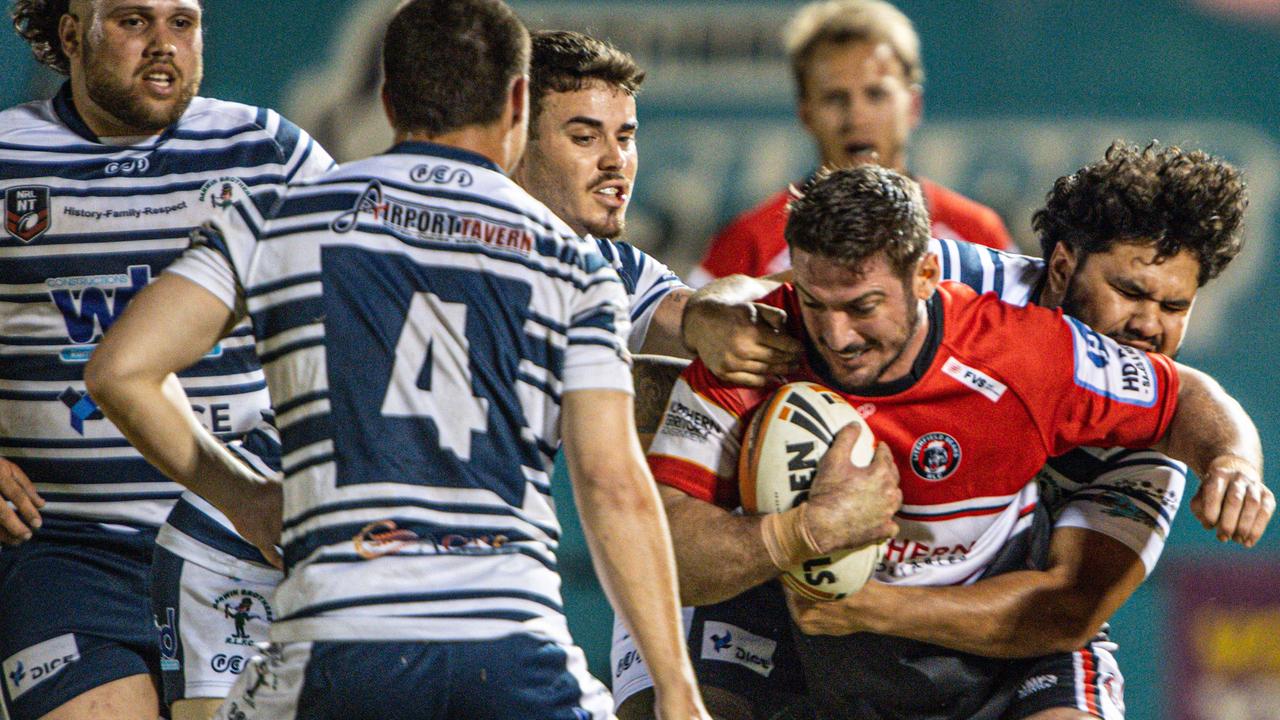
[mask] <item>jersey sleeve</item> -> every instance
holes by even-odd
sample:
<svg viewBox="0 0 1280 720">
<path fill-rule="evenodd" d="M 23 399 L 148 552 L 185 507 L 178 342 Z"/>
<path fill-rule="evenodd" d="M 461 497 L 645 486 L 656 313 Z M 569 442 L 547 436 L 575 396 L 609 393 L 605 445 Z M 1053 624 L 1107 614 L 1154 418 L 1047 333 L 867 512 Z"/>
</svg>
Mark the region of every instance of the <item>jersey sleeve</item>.
<svg viewBox="0 0 1280 720">
<path fill-rule="evenodd" d="M 573 298 L 567 330 L 567 346 L 565 352 L 563 391 L 595 389 L 620 390 L 633 394 L 634 390 L 630 368 L 631 360 L 625 339 L 630 331 L 625 291 L 616 272 L 593 247 L 583 242 L 585 273 Z"/>
<path fill-rule="evenodd" d="M 681 375 L 674 387 L 663 419 L 648 451 L 648 461 L 656 482 L 672 487 L 698 499 L 729 509 L 738 507 L 737 468 L 742 438 L 751 412 L 759 405 L 746 390 L 722 385 L 699 360 L 695 360 Z"/>
<path fill-rule="evenodd" d="M 1051 460 L 1039 477 L 1043 495 L 1055 518 L 1055 527 L 1077 527 L 1101 533 L 1125 545 L 1141 558 L 1147 577 L 1153 571 L 1164 548 L 1175 517 L 1185 491 L 1187 470 L 1185 465 L 1152 450 L 1081 448 Z"/>
<path fill-rule="evenodd" d="M 672 291 L 688 288 L 673 271 L 653 257 L 625 242 L 614 242 L 604 239 L 595 239 L 602 252 L 617 272 L 626 291 L 629 303 L 629 317 L 631 328 L 628 338 L 628 347 L 632 353 L 640 352 L 656 310 Z"/>
<path fill-rule="evenodd" d="M 330 171 L 338 166 L 326 150 L 305 131 L 287 119 L 272 111 L 267 111 L 267 130 L 271 132 L 284 160 L 286 184 L 312 179 Z"/>
<path fill-rule="evenodd" d="M 1036 307 L 1016 308 L 988 295 L 981 298 L 992 322 L 978 329 L 992 334 L 988 341 L 1002 342 L 1003 353 L 997 353 L 1008 377 L 1037 426 L 1050 456 L 1061 455 L 1079 446 L 1144 448 L 1154 444 L 1164 435 L 1176 410 L 1179 381 L 1173 362 L 1162 355 L 1148 353 L 1117 343 L 1070 316 Z"/>
<path fill-rule="evenodd" d="M 215 210 L 208 220 L 191 231 L 189 248 L 165 270 L 194 282 L 213 294 L 229 308 L 238 313 L 243 304 L 243 292 L 251 260 L 262 225 L 264 212 L 276 203 L 279 197 L 278 189 L 259 190 L 246 201 L 239 201 L 226 210 Z"/>
</svg>

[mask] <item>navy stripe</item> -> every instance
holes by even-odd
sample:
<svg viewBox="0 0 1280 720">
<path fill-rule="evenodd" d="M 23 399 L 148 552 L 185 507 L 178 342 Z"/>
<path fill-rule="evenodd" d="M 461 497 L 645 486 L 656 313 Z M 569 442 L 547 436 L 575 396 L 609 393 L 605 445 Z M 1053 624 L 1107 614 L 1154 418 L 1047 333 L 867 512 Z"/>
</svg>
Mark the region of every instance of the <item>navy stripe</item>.
<svg viewBox="0 0 1280 720">
<path fill-rule="evenodd" d="M 502 554 L 506 555 L 515 554 L 520 554 L 536 561 L 552 572 L 558 572 L 558 563 L 547 557 L 545 552 L 541 553 L 527 546 L 510 544 L 503 546 L 502 552 L 475 553 L 480 556 L 485 557 Z M 322 557 L 318 557 L 308 562 L 308 566 L 322 564 L 342 564 L 354 562 L 364 562 L 369 559 L 354 553 L 328 553 Z M 469 554 L 454 552 L 443 551 L 436 553 L 390 553 L 379 557 L 404 559 L 430 557 L 448 557 Z"/>
<path fill-rule="evenodd" d="M 258 285 L 246 291 L 246 296 L 250 298 L 258 297 L 262 295 L 291 287 L 319 281 L 322 276 L 320 272 L 291 276 L 278 280 Z"/>
<path fill-rule="evenodd" d="M 34 458 L 12 457 L 7 458 L 19 467 L 34 483 L 100 485 L 153 482 L 158 483 L 171 483 L 168 479 L 138 455 L 120 458 L 68 459 L 58 458 Z"/>
<path fill-rule="evenodd" d="M 568 326 L 546 316 L 540 314 L 531 309 L 527 310 L 527 318 L 542 326 L 552 330 L 562 335 L 567 334 Z"/>
<path fill-rule="evenodd" d="M 496 598 L 506 598 L 526 600 L 543 605 L 559 613 L 563 613 L 563 607 L 543 596 L 515 590 L 488 590 L 444 591 L 428 593 L 411 593 L 391 595 L 372 595 L 311 605 L 295 613 L 280 617 L 277 622 L 313 617 L 337 610 L 373 605 Z"/>
<path fill-rule="evenodd" d="M 1078 448 L 1056 457 L 1051 458 L 1046 462 L 1052 469 L 1073 481 L 1087 485 L 1107 470 L 1107 464 L 1083 449 Z"/>
<path fill-rule="evenodd" d="M 218 386 L 191 388 L 184 388 L 187 397 L 205 397 L 232 396 L 258 392 L 267 388 L 266 383 L 264 379 L 255 382 L 224 386 Z"/>
<path fill-rule="evenodd" d="M 333 425 L 329 413 L 321 413 L 314 415 L 308 416 L 281 428 L 283 454 L 287 455 L 307 446 L 320 442 L 333 439 Z"/>
<path fill-rule="evenodd" d="M 242 560 L 267 565 L 268 561 L 255 546 L 228 530 L 196 507 L 184 499 L 180 499 L 176 504 L 166 520 L 167 524 L 207 546 Z"/>
<path fill-rule="evenodd" d="M 279 147 L 271 137 L 260 136 L 225 147 L 210 149 L 186 150 L 161 147 L 146 154 L 149 165 L 144 175 L 136 179 L 155 181 L 168 176 L 198 174 L 209 176 L 195 183 L 193 187 L 197 189 L 227 170 L 251 167 L 260 168 L 281 164 Z M 40 178 L 82 182 L 114 178 L 105 171 L 109 163 L 139 158 L 139 152 L 130 149 L 118 158 L 101 156 L 72 161 L 64 157 L 45 160 L 19 160 L 13 157 L 0 164 L 0 178 L 17 181 Z M 78 193 L 68 188 L 52 187 L 52 197 L 73 196 Z M 162 194 L 149 188 L 140 188 L 128 193 L 136 196 Z M 276 173 L 280 180 L 275 184 L 283 184 L 284 176 L 282 169 Z M 99 196 L 98 192 L 90 191 L 90 195 Z"/>
<path fill-rule="evenodd" d="M 332 453 L 327 453 L 309 459 L 291 466 L 282 466 L 282 472 L 286 477 L 294 475 L 315 466 L 334 461 L 336 456 Z"/>
<path fill-rule="evenodd" d="M 983 269 L 976 247 L 970 243 L 958 242 L 954 244 L 959 251 L 960 263 L 960 280 L 979 293 L 983 292 Z"/>
<path fill-rule="evenodd" d="M 114 188 L 95 185 L 90 188 L 51 188 L 54 198 L 67 197 L 86 198 L 90 197 L 113 198 L 127 197 L 132 198 L 145 195 L 159 195 L 197 191 L 209 180 L 205 179 L 180 183 L 160 184 L 152 186 L 134 186 Z M 240 176 L 239 179 L 251 187 L 259 184 L 280 185 L 284 183 L 284 175 L 278 172 L 249 176 Z M 239 167 L 235 164 L 230 164 L 227 169 Z M 209 172 L 216 175 L 217 169 L 213 169 Z"/>
<path fill-rule="evenodd" d="M 287 531 L 324 514 L 384 507 L 390 512 L 409 507 L 413 507 L 442 512 L 464 514 L 499 515 L 519 520 L 536 527 L 554 539 L 558 539 L 559 534 L 556 528 L 543 525 L 530 520 L 512 506 L 434 502 L 412 497 L 393 496 L 334 502 L 316 506 L 298 515 L 285 519 L 282 528 Z M 426 523 L 417 519 L 404 519 L 392 517 L 401 528 L 412 530 L 422 537 L 432 536 L 441 537 L 448 534 L 492 535 L 497 534 L 507 535 L 511 540 L 534 540 L 514 530 L 474 526 L 450 525 L 445 526 Z M 353 537 L 365 523 L 333 525 L 308 533 L 308 538 L 317 533 L 326 533 L 336 528 L 346 528 L 337 534 L 347 533 L 346 537 Z M 343 539 L 339 536 L 334 541 L 322 544 L 335 544 Z"/>
<path fill-rule="evenodd" d="M 62 391 L 39 391 L 17 390 L 6 390 L 0 389 L 0 400 L 13 401 L 47 401 L 59 399 Z"/>
<path fill-rule="evenodd" d="M 329 395 L 329 390 L 318 390 L 311 392 L 302 394 L 291 399 L 276 406 L 275 411 L 277 416 L 281 415 L 295 408 L 315 400 L 326 399 Z"/>
<path fill-rule="evenodd" d="M 303 339 L 282 346 L 270 352 L 262 354 L 260 358 L 262 363 L 266 364 L 270 364 L 284 356 L 296 351 L 314 347 L 324 346 L 326 342 L 322 336 L 317 338 Z"/>
<path fill-rule="evenodd" d="M 38 241 L 41 246 L 76 244 L 100 244 L 104 246 L 103 254 L 110 253 L 109 244 L 118 242 L 153 241 L 184 239 L 189 235 L 190 227 L 170 227 L 153 230 L 130 230 L 114 232 L 79 233 L 59 234 L 47 233 Z M 43 256 L 47 261 L 49 256 Z"/>
<path fill-rule="evenodd" d="M 569 345 L 596 345 L 608 348 L 620 353 L 623 351 L 622 346 L 617 343 L 601 339 L 591 338 L 570 338 Z"/>
<path fill-rule="evenodd" d="M 288 182 L 292 183 L 298 172 L 304 167 L 314 148 L 317 143 L 312 139 L 308 139 L 308 142 L 299 160 L 288 172 L 286 178 Z M 290 150 L 290 155 L 293 153 Z"/>
<path fill-rule="evenodd" d="M 1005 271 L 1002 253 L 989 249 L 988 253 L 993 265 L 994 271 L 993 291 L 1000 297 L 1003 297 L 1004 287 L 1004 277 Z"/>
<path fill-rule="evenodd" d="M 953 274 L 951 268 L 951 255 L 949 251 L 949 247 L 950 243 L 940 239 L 940 250 L 939 254 L 942 262 L 942 278 L 952 280 L 958 279 Z"/>
<path fill-rule="evenodd" d="M 0 295 L 0 302 L 13 303 L 48 302 L 51 296 L 47 293 L 32 293 L 29 294 Z"/>
<path fill-rule="evenodd" d="M 0 437 L 0 448 L 53 449 L 91 449 L 128 448 L 132 446 L 126 438 L 80 438 L 62 439 L 7 437 Z M 224 442 L 237 437 L 238 433 L 214 433 L 214 435 Z"/>
<path fill-rule="evenodd" d="M 257 330 L 259 342 L 269 340 L 286 331 L 315 323 L 325 316 L 324 297 L 317 295 L 290 300 L 251 313 L 252 324 Z"/>
<path fill-rule="evenodd" d="M 598 237 L 596 241 L 598 247 L 605 258 L 616 270 L 625 288 L 628 295 L 634 295 L 643 272 L 644 256 L 638 254 L 635 248 L 625 243 L 617 243 Z"/>
<path fill-rule="evenodd" d="M 129 266 L 145 265 L 151 268 L 153 278 L 179 256 L 184 248 L 162 248 L 124 252 L 111 252 L 111 245 L 104 245 L 101 253 L 78 253 L 74 255 L 11 257 L 0 258 L 0 277 L 8 284 L 32 284 L 45 285 L 50 276 L 63 277 L 75 277 L 126 274 Z"/>
<path fill-rule="evenodd" d="M 644 300 L 638 305 L 634 304 L 636 298 L 632 298 L 632 306 L 630 314 L 630 319 L 634 322 L 647 311 L 649 307 L 665 299 L 670 293 L 679 287 L 674 283 L 664 287 L 660 284 L 654 286 L 654 288 L 660 288 L 661 292 L 655 292 Z"/>
<path fill-rule="evenodd" d="M 181 491 L 174 491 L 164 492 L 158 491 L 150 493 L 135 493 L 81 494 L 55 493 L 41 492 L 40 496 L 48 503 L 66 503 L 70 504 L 97 503 L 111 503 L 156 500 L 175 500 L 181 495 Z"/>
<path fill-rule="evenodd" d="M 549 397 L 558 405 L 561 400 L 561 395 L 544 382 L 533 377 L 524 372 L 520 372 L 516 374 L 518 379 L 536 388 Z"/>
<path fill-rule="evenodd" d="M 38 381 L 83 383 L 84 360 L 62 362 L 58 353 L 5 355 L 4 363 L 0 363 L 0 379 L 23 381 Z M 224 348 L 220 355 L 202 359 L 191 367 L 178 373 L 179 378 L 204 378 L 250 374 L 261 370 L 254 347 Z M 68 349 L 91 351 L 92 345 L 77 347 L 67 342 Z"/>
<path fill-rule="evenodd" d="M 202 131 L 178 128 L 171 136 L 175 139 L 198 141 L 221 140 L 230 139 L 242 134 L 254 132 L 261 133 L 265 128 L 261 123 L 249 122 L 231 128 Z"/>
<path fill-rule="evenodd" d="M 274 138 L 281 156 L 281 162 L 286 164 L 294 154 L 303 137 L 303 133 L 299 127 L 281 116 L 277 128 Z M 290 172 L 290 176 L 297 170 L 296 166 Z"/>
</svg>

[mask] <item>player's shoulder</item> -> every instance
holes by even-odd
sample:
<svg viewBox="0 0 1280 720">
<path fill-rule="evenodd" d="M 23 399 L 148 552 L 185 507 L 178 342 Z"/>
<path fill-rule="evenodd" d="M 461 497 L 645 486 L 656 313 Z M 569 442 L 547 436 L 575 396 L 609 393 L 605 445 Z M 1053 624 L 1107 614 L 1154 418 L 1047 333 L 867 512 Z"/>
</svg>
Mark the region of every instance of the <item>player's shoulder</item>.
<svg viewBox="0 0 1280 720">
<path fill-rule="evenodd" d="M 1036 343 L 1065 335 L 1069 328 L 1060 309 L 1051 310 L 1034 304 L 1018 305 L 1004 301 L 996 293 L 980 293 L 968 285 L 958 281 L 942 281 L 936 289 L 944 308 L 944 341 L 963 354 L 976 354 L 997 364 L 1007 358 L 1016 364 L 1022 362 L 1020 349 L 1032 352 L 1043 352 L 1045 348 Z"/>
<path fill-rule="evenodd" d="M 0 142 L 7 146 L 15 146 L 37 148 L 43 150 L 56 150 L 59 145 L 84 142 L 57 119 L 50 100 L 40 100 L 16 105 L 0 111 Z M 7 147 L 3 149 L 20 149 Z"/>
<path fill-rule="evenodd" d="M 294 145 L 303 137 L 307 137 L 307 133 L 276 110 L 238 102 L 200 96 L 193 99 L 178 125 L 176 136 L 200 139 L 230 138 L 251 139 L 255 136 L 270 139 L 280 145 Z"/>
</svg>

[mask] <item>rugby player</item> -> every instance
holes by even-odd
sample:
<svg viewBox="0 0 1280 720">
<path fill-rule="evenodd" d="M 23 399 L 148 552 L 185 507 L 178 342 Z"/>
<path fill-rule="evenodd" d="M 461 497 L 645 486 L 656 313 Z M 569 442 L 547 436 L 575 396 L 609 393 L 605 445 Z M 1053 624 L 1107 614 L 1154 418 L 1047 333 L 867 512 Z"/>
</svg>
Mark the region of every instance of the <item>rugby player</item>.
<svg viewBox="0 0 1280 720">
<path fill-rule="evenodd" d="M 909 19 L 898 9 L 883 0 L 822 0 L 805 5 L 791 20 L 783 35 L 795 82 L 798 118 L 816 145 L 821 167 L 840 167 L 871 161 L 906 174 L 910 136 L 922 119 L 924 71 L 920 54 L 920 41 Z M 784 189 L 730 222 L 712 242 L 698 268 L 689 276 L 695 286 L 733 274 L 763 276 L 779 272 L 791 266 L 784 230 L 789 192 Z M 925 178 L 917 177 L 929 210 L 933 237 L 960 239 L 1004 250 L 1014 247 L 1002 220 L 993 210 Z"/>
<path fill-rule="evenodd" d="M 1246 414 L 1202 373 L 1121 345 L 1073 320 L 1041 308 L 1020 308 L 939 278 L 938 256 L 926 253 L 928 222 L 915 184 L 890 171 L 861 166 L 812 181 L 794 207 L 787 234 L 796 258 L 795 281 L 765 299 L 790 309 L 790 331 L 808 342 L 805 368 L 787 379 L 812 379 L 839 389 L 861 409 L 878 438 L 893 450 L 904 504 L 895 524 L 882 515 L 845 516 L 825 483 L 833 475 L 861 475 L 888 498 L 895 486 L 883 480 L 888 462 L 883 446 L 869 473 L 851 470 L 846 459 L 852 431 L 844 430 L 818 468 L 807 509 L 762 518 L 732 515 L 737 502 L 734 471 L 744 420 L 767 393 L 721 383 L 695 361 L 674 391 L 671 405 L 712 420 L 707 439 L 660 429 L 649 454 L 672 523 L 684 601 L 693 605 L 716 603 L 773 579 L 783 567 L 876 537 L 895 537 L 907 550 L 887 557 L 878 577 L 885 582 L 912 585 L 948 585 L 1037 564 L 1049 530 L 1033 478 L 1046 459 L 1081 445 L 1153 446 L 1189 463 L 1211 485 L 1228 481 L 1261 465 L 1260 442 Z M 1001 663 L 913 641 L 863 633 L 842 638 L 806 637 L 797 648 L 809 674 L 808 692 L 824 717 L 1002 717 L 1019 682 Z M 1214 417 L 1208 425 L 1192 419 Z"/>
<path fill-rule="evenodd" d="M 589 676 L 561 615 L 553 548 L 558 534 L 546 484 L 561 427 L 589 542 L 611 599 L 645 641 L 640 646 L 662 668 L 660 701 L 666 717 L 704 717 L 678 626 L 669 542 L 631 425 L 624 288 L 598 252 L 504 176 L 523 151 L 527 117 L 528 35 L 508 7 L 495 0 L 414 0 L 399 9 L 386 38 L 384 104 L 399 141 L 391 151 L 290 190 L 281 198 L 257 197 L 199 234 L 194 249 L 122 321 L 89 370 L 106 410 L 156 463 L 245 524 L 247 537 L 270 543 L 270 517 L 235 507 L 238 468 L 171 403 L 149 414 L 138 411 L 141 399 L 162 400 L 164 374 L 213 344 L 244 302 L 254 318 L 279 415 L 284 454 L 284 559 L 290 573 L 278 592 L 273 652 L 241 677 L 219 716 L 286 718 L 326 712 L 346 717 L 371 711 L 465 717 L 606 717 L 611 709 L 605 690 Z M 134 347 L 182 335 L 175 358 Z M 181 318 L 160 312 L 182 294 Z M 206 292 L 193 303 L 184 285 L 194 281 Z"/>
<path fill-rule="evenodd" d="M 202 8 L 195 0 L 15 0 L 11 10 L 15 27 L 40 62 L 69 77 L 53 98 L 0 112 L 0 192 L 6 203 L 5 228 L 0 234 L 0 342 L 0 425 L 5 428 L 0 453 L 0 541 L 20 544 L 0 550 L 0 659 L 4 673 L 0 715 L 17 719 L 153 719 L 160 713 L 159 680 L 163 662 L 148 598 L 157 531 L 182 491 L 135 452 L 84 391 L 83 368 L 97 342 L 133 297 L 183 251 L 192 227 L 249 191 L 319 174 L 333 166 L 330 157 L 305 133 L 271 110 L 197 97 L 202 75 Z M 247 321 L 234 326 L 215 351 L 199 359 L 180 379 L 202 425 L 226 440 L 242 435 L 257 423 L 269 401 Z"/>
<path fill-rule="evenodd" d="M 1080 448 L 1051 459 L 1039 475 L 1043 498 L 1055 519 L 1046 568 L 1008 573 L 963 586 L 931 587 L 873 583 L 842 601 L 816 604 L 795 596 L 796 624 L 806 633 L 839 635 L 865 631 L 911 638 L 983 656 L 1014 658 L 1036 657 L 1017 690 L 1020 712 L 1010 716 L 1057 720 L 1097 717 L 1114 720 L 1124 717 L 1123 683 L 1104 624 L 1154 569 L 1185 493 L 1186 466 L 1151 450 Z M 1033 220 L 1047 262 L 1006 255 L 950 241 L 937 242 L 943 275 L 1001 295 L 1007 302 L 1057 307 L 1122 344 L 1176 357 L 1199 289 L 1218 276 L 1238 253 L 1246 200 L 1243 181 L 1235 167 L 1201 152 L 1151 146 L 1144 149 L 1115 143 L 1102 159 L 1058 180 Z M 1190 503 L 1195 515 L 1220 538 L 1252 547 L 1262 535 L 1276 507 L 1273 493 L 1261 483 L 1257 468 L 1246 465 L 1232 476 L 1221 474 L 1202 484 Z M 905 545 L 893 543 L 890 555 L 906 551 Z"/>
</svg>

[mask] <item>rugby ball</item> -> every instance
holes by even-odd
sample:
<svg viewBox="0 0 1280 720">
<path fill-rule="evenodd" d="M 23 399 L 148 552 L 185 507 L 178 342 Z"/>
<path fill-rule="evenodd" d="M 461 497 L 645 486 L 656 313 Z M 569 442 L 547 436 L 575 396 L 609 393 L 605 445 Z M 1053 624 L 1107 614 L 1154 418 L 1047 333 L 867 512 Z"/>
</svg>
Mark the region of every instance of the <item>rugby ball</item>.
<svg viewBox="0 0 1280 720">
<path fill-rule="evenodd" d="M 821 458 L 833 442 L 836 433 L 851 422 L 863 426 L 850 457 L 854 466 L 865 467 L 874 457 L 874 436 L 859 413 L 837 392 L 809 381 L 783 385 L 757 410 L 744 437 L 738 474 L 742 507 L 748 513 L 776 513 L 788 510 L 806 501 Z M 883 555 L 884 543 L 811 559 L 801 566 L 788 569 L 781 577 L 783 583 L 801 595 L 816 600 L 835 600 L 861 589 L 875 570 Z"/>
</svg>

